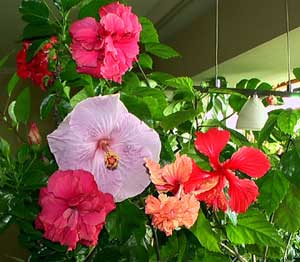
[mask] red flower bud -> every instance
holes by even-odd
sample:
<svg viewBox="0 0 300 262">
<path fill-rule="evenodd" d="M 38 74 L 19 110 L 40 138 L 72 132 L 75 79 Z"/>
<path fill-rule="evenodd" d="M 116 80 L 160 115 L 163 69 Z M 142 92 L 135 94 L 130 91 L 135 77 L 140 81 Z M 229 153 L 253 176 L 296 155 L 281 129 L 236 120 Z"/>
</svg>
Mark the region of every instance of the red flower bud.
<svg viewBox="0 0 300 262">
<path fill-rule="evenodd" d="M 277 103 L 277 98 L 275 96 L 271 95 L 267 97 L 266 100 L 267 104 L 270 105 L 276 105 Z"/>
<path fill-rule="evenodd" d="M 37 127 L 36 123 L 32 123 L 29 130 L 28 136 L 28 140 L 30 145 L 39 145 L 41 143 L 41 139 L 38 127 Z"/>
</svg>

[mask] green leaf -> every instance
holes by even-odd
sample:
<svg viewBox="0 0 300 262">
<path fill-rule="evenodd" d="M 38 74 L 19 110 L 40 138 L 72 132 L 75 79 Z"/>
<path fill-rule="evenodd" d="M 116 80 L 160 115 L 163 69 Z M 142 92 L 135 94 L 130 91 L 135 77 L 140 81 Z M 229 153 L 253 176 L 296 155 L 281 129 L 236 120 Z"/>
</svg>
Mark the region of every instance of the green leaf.
<svg viewBox="0 0 300 262">
<path fill-rule="evenodd" d="M 82 1 L 80 0 L 54 0 L 54 4 L 58 7 L 59 10 L 62 10 L 66 12 L 67 11 L 74 7 L 79 3 Z"/>
<path fill-rule="evenodd" d="M 51 24 L 45 23 L 43 24 L 30 24 L 26 25 L 23 31 L 23 39 L 29 39 L 34 38 L 51 36 L 56 34 L 56 28 Z"/>
<path fill-rule="evenodd" d="M 235 112 L 240 112 L 240 111 L 244 105 L 247 101 L 247 98 L 236 95 L 231 95 L 229 99 L 229 103 L 232 108 Z"/>
<path fill-rule="evenodd" d="M 264 141 L 266 141 L 270 136 L 277 122 L 277 116 L 272 114 L 273 115 L 269 115 L 269 117 L 267 121 L 262 129 L 259 133 L 258 139 L 257 142 L 259 147 L 261 147 Z"/>
<path fill-rule="evenodd" d="M 263 82 L 259 84 L 256 89 L 259 90 L 271 90 L 273 88 L 272 85 L 268 84 L 270 83 Z"/>
<path fill-rule="evenodd" d="M 170 74 L 162 72 L 152 72 L 149 76 L 149 78 L 154 80 L 159 83 L 164 85 L 166 80 L 173 78 L 174 78 L 174 76 Z"/>
<path fill-rule="evenodd" d="M 0 59 L 0 69 L 1 69 L 8 59 L 10 55 L 11 54 L 9 54 L 5 56 Z"/>
<path fill-rule="evenodd" d="M 142 120 L 146 120 L 151 119 L 151 113 L 147 104 L 142 98 L 135 96 L 124 94 L 121 95 L 121 100 L 125 105 L 129 112 L 130 112 L 135 115 L 140 119 Z"/>
<path fill-rule="evenodd" d="M 95 0 L 91 1 L 87 4 L 82 7 L 79 12 L 78 18 L 81 19 L 85 17 L 93 17 L 97 19 L 99 19 L 99 9 L 100 7 L 108 4 L 114 2 L 114 0 Z"/>
<path fill-rule="evenodd" d="M 19 78 L 17 74 L 18 73 L 14 73 L 10 80 L 9 80 L 7 88 L 8 96 L 10 97 L 19 80 Z"/>
<path fill-rule="evenodd" d="M 166 45 L 158 43 L 148 43 L 146 44 L 145 45 L 146 51 L 161 58 L 166 59 L 167 59 L 180 56 L 179 53 L 172 48 Z"/>
<path fill-rule="evenodd" d="M 51 94 L 44 98 L 40 106 L 40 116 L 41 120 L 46 119 L 49 114 L 52 110 L 55 104 L 56 95 L 55 94 Z"/>
<path fill-rule="evenodd" d="M 169 130 L 174 128 L 183 123 L 186 121 L 193 119 L 196 115 L 197 117 L 197 112 L 194 110 L 190 109 L 190 110 L 179 111 L 174 113 L 167 116 L 161 121 L 161 125 L 165 130 Z"/>
<path fill-rule="evenodd" d="M 256 89 L 257 86 L 260 81 L 260 80 L 256 78 L 253 78 L 251 79 L 247 82 L 246 89 Z"/>
<path fill-rule="evenodd" d="M 221 254 L 221 251 L 219 247 L 219 240 L 216 233 L 213 231 L 209 221 L 206 218 L 203 213 L 204 212 L 199 212 L 198 218 L 196 222 L 192 228 L 190 229 L 197 238 L 203 247 L 204 247 L 210 251 L 216 252 L 220 252 Z"/>
<path fill-rule="evenodd" d="M 49 11 L 47 7 L 43 2 L 34 0 L 23 0 L 19 9 L 19 10 L 22 15 L 22 19 L 27 22 L 30 23 L 36 23 L 38 24 L 43 23 L 47 23 L 49 15 Z"/>
<path fill-rule="evenodd" d="M 17 153 L 17 158 L 19 162 L 19 163 L 23 164 L 24 162 L 30 158 L 31 158 L 30 151 L 30 146 L 27 144 L 23 144 L 19 149 Z"/>
<path fill-rule="evenodd" d="M 299 230 L 300 228 L 300 192 L 298 188 L 298 184 L 297 186 L 293 185 L 291 185 L 289 189 L 285 198 L 277 210 L 274 217 L 274 223 L 281 228 L 289 232 L 295 232 Z"/>
<path fill-rule="evenodd" d="M 143 53 L 139 55 L 139 63 L 142 68 L 151 69 L 152 69 L 153 64 L 153 60 L 152 60 L 151 56 L 147 55 L 149 54 Z"/>
<path fill-rule="evenodd" d="M 42 39 L 33 40 L 27 51 L 26 56 L 26 61 L 28 64 L 39 51 L 44 45 L 45 43 L 49 41 L 49 39 L 42 38 Z"/>
<path fill-rule="evenodd" d="M 282 245 L 282 241 L 275 228 L 266 220 L 265 216 L 256 210 L 248 210 L 247 213 L 239 215 L 238 220 L 238 225 L 236 226 L 229 224 L 226 227 L 227 236 L 232 243 L 237 244 L 249 244 L 268 245 L 274 247 L 279 247 Z"/>
<path fill-rule="evenodd" d="M 24 189 L 30 190 L 34 189 L 38 189 L 46 185 L 47 183 L 48 177 L 43 170 L 35 169 L 37 170 L 29 170 L 24 176 L 22 183 Z"/>
<path fill-rule="evenodd" d="M 287 152 L 285 152 L 281 158 L 280 165 L 282 166 L 280 167 L 282 172 L 289 181 L 295 185 L 297 185 L 297 187 L 300 183 L 300 157 L 296 149 L 294 147 L 293 149 Z"/>
<path fill-rule="evenodd" d="M 3 156 L 7 159 L 9 159 L 10 154 L 11 150 L 10 152 L 10 146 L 7 141 L 0 137 L 0 151 Z"/>
<path fill-rule="evenodd" d="M 177 88 L 177 90 L 184 92 L 186 92 L 193 97 L 194 95 L 194 89 L 193 91 L 194 82 L 191 78 L 187 77 L 179 77 L 175 78 L 169 79 L 165 81 L 166 85 L 176 88 Z"/>
<path fill-rule="evenodd" d="M 300 80 L 300 68 L 294 68 L 293 71 L 293 73 L 296 79 L 299 80 Z"/>
<path fill-rule="evenodd" d="M 144 44 L 149 43 L 159 43 L 159 39 L 158 34 L 153 24 L 148 18 L 144 17 L 139 17 L 139 22 L 141 23 L 142 27 L 142 31 L 140 37 L 141 44 L 142 43 Z"/>
<path fill-rule="evenodd" d="M 299 116 L 296 110 L 289 109 L 282 111 L 279 115 L 277 120 L 277 124 L 281 131 L 288 134 L 293 135 L 294 133 L 295 127 L 296 127 Z"/>
<path fill-rule="evenodd" d="M 8 114 L 12 121 L 13 126 L 17 126 L 18 122 L 17 124 L 17 121 L 15 113 L 15 107 L 16 101 L 12 101 L 9 106 L 8 109 Z"/>
<path fill-rule="evenodd" d="M 30 115 L 31 105 L 30 91 L 28 87 L 26 88 L 24 88 L 18 96 L 16 100 L 15 108 L 14 109 L 16 118 L 18 122 L 21 122 L 26 123 L 28 120 Z"/>
<path fill-rule="evenodd" d="M 270 172 L 258 181 L 258 182 L 260 186 L 260 193 L 258 201 L 260 205 L 261 206 L 267 211 L 268 215 L 269 215 L 275 211 L 278 207 L 281 202 L 284 198 L 288 190 L 289 186 L 289 182 L 279 170 L 275 170 Z"/>
<path fill-rule="evenodd" d="M 106 220 L 106 228 L 109 234 L 110 241 L 116 239 L 122 242 L 126 241 L 133 235 L 137 241 L 141 241 L 144 238 L 146 231 L 145 225 L 146 221 L 146 217 L 143 211 L 141 210 L 133 204 L 127 200 L 117 204 L 116 210 L 109 214 Z"/>
<path fill-rule="evenodd" d="M 70 103 L 73 109 L 79 102 L 80 102 L 86 99 L 87 97 L 88 99 L 88 94 L 87 94 L 85 89 L 83 89 L 81 90 L 70 99 Z"/>
<path fill-rule="evenodd" d="M 242 79 L 244 80 L 240 80 L 236 85 L 236 88 L 243 89 L 245 88 L 248 82 L 248 80 L 246 79 Z"/>
</svg>

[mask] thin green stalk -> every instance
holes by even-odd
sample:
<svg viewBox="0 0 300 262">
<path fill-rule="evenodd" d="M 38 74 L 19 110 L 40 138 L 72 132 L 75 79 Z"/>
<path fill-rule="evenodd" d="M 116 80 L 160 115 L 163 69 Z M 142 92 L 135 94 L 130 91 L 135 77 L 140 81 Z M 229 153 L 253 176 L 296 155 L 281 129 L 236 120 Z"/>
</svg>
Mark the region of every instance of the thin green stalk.
<svg viewBox="0 0 300 262">
<path fill-rule="evenodd" d="M 284 253 L 283 262 L 287 262 L 288 253 L 293 237 L 293 233 L 290 233 L 286 247 Z"/>
<path fill-rule="evenodd" d="M 149 80 L 146 75 L 139 63 L 140 62 L 136 62 L 136 64 L 137 64 L 139 69 L 143 76 L 143 78 L 144 78 L 146 83 L 149 88 L 151 88 L 151 86 L 149 82 Z"/>
</svg>

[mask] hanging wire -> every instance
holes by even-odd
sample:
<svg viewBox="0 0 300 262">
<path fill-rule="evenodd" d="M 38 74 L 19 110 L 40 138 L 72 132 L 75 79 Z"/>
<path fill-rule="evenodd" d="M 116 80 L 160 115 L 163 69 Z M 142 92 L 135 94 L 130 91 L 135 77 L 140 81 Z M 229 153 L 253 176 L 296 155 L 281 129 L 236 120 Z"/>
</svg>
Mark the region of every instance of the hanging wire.
<svg viewBox="0 0 300 262">
<path fill-rule="evenodd" d="M 219 0 L 216 0 L 216 5 L 215 22 L 215 86 L 218 88 L 222 87 L 221 86 L 221 82 L 219 78 L 218 79 L 219 71 L 218 65 L 219 47 Z"/>
<path fill-rule="evenodd" d="M 288 92 L 292 92 L 291 79 L 291 60 L 290 35 L 290 30 L 289 15 L 289 11 L 288 0 L 285 0 L 285 4 L 286 20 L 286 30 L 287 48 L 287 59 L 288 75 L 288 79 L 287 90 Z"/>
</svg>

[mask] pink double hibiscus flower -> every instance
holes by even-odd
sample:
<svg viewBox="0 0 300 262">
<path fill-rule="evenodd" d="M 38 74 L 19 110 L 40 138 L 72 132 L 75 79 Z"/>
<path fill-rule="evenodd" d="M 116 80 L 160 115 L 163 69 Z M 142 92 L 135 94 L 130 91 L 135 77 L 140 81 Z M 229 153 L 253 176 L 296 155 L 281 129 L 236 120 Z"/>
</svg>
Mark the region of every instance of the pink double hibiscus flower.
<svg viewBox="0 0 300 262">
<path fill-rule="evenodd" d="M 89 74 L 95 77 L 114 81 L 120 83 L 122 80 L 122 76 L 126 71 L 132 67 L 133 62 L 135 62 L 139 53 L 139 48 L 138 44 L 140 33 L 142 29 L 137 16 L 131 12 L 131 8 L 123 5 L 116 2 L 103 7 L 98 11 L 101 18 L 99 22 L 91 17 L 84 18 L 73 23 L 70 28 L 70 32 L 72 39 L 71 50 L 73 58 L 76 62 L 78 72 Z"/>
</svg>

